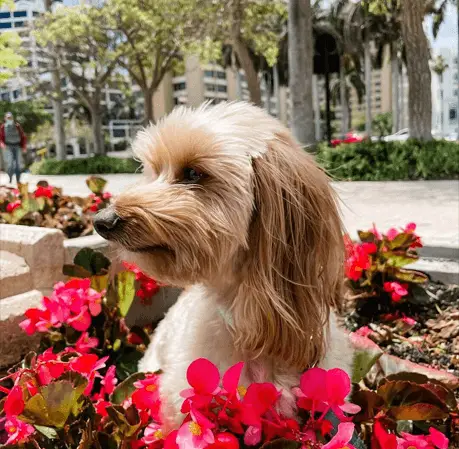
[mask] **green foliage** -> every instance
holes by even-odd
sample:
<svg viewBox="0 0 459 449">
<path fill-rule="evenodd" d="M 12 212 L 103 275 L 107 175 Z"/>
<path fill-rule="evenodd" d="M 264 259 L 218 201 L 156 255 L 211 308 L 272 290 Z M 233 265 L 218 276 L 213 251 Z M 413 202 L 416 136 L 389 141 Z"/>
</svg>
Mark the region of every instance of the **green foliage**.
<svg viewBox="0 0 459 449">
<path fill-rule="evenodd" d="M 390 134 L 392 130 L 392 113 L 382 113 L 377 115 L 373 118 L 372 125 L 373 133 L 374 133 L 381 138 L 386 135 Z"/>
<path fill-rule="evenodd" d="M 51 122 L 51 116 L 44 110 L 42 102 L 36 101 L 21 101 L 13 103 L 0 101 L 0 118 L 3 119 L 4 114 L 9 111 L 13 113 L 15 120 L 19 122 L 26 134 L 33 133 L 41 126 L 47 123 Z"/>
<path fill-rule="evenodd" d="M 32 164 L 30 169 L 33 174 L 42 175 L 75 174 L 96 174 L 119 173 L 135 173 L 140 169 L 140 164 L 136 161 L 132 159 L 128 159 L 114 158 L 106 156 L 95 156 L 93 157 L 61 161 L 54 159 L 48 159 Z"/>
<path fill-rule="evenodd" d="M 336 148 L 331 148 L 326 145 L 321 145 L 316 159 L 336 180 L 365 181 L 412 180 L 423 179 L 427 180 L 438 179 L 459 179 L 459 146 L 456 142 L 438 141 L 425 142 L 413 140 L 404 142 L 372 142 L 366 141 L 361 143 L 342 145 Z"/>
</svg>

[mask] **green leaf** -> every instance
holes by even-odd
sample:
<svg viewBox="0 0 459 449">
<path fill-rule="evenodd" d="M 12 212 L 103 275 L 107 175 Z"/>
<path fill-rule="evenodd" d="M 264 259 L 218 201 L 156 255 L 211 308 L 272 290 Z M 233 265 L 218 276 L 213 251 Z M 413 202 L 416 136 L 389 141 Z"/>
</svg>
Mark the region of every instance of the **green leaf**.
<svg viewBox="0 0 459 449">
<path fill-rule="evenodd" d="M 23 411 L 19 418 L 24 421 L 34 425 L 39 425 L 49 427 L 63 428 L 73 410 L 78 409 L 78 402 L 87 384 L 86 379 L 76 387 L 72 381 L 64 380 L 57 380 L 45 386 L 39 388 L 39 392 L 29 399 L 26 403 Z"/>
<path fill-rule="evenodd" d="M 124 438 L 133 436 L 138 430 L 141 424 L 140 419 L 136 410 L 133 406 L 126 409 L 119 405 L 113 405 L 106 408 L 106 410 L 109 416 L 116 425 L 118 427 L 117 431 L 119 432 L 120 436 Z"/>
<path fill-rule="evenodd" d="M 401 268 L 409 264 L 416 262 L 419 258 L 415 255 L 408 254 L 404 251 L 395 251 L 391 252 L 386 252 L 382 255 L 387 258 L 387 264 L 392 267 Z"/>
<path fill-rule="evenodd" d="M 390 240 L 386 239 L 387 246 L 391 249 L 394 249 L 404 247 L 409 247 L 409 246 L 414 240 L 413 234 L 405 233 L 401 232 L 403 233 L 398 234 L 393 240 Z"/>
<path fill-rule="evenodd" d="M 388 269 L 388 273 L 392 276 L 401 281 L 414 283 L 418 284 L 422 284 L 428 281 L 428 276 L 420 271 L 403 269 L 399 268 L 391 268 L 393 269 Z"/>
<path fill-rule="evenodd" d="M 105 186 L 107 183 L 107 181 L 101 177 L 94 176 L 90 176 L 92 177 L 87 178 L 86 183 L 90 190 L 95 194 L 99 194 L 103 193 Z"/>
<path fill-rule="evenodd" d="M 135 273 L 128 271 L 122 271 L 116 275 L 116 281 L 118 297 L 118 305 L 121 316 L 124 317 L 126 316 L 130 308 L 135 297 Z"/>
<path fill-rule="evenodd" d="M 110 260 L 103 254 L 101 253 L 102 252 L 94 251 L 90 259 L 91 263 L 92 272 L 96 275 L 105 274 L 108 270 L 111 264 Z"/>
<path fill-rule="evenodd" d="M 51 427 L 44 426 L 38 425 L 34 425 L 35 429 L 49 439 L 57 439 L 58 437 L 58 435 L 55 429 Z"/>
<path fill-rule="evenodd" d="M 109 277 L 108 275 L 95 275 L 91 276 L 91 288 L 101 293 L 104 289 L 106 291 L 108 287 Z"/>
<path fill-rule="evenodd" d="M 351 333 L 350 338 L 355 349 L 354 353 L 352 369 L 352 375 L 351 379 L 353 383 L 358 383 L 366 376 L 372 367 L 379 359 L 382 356 L 383 352 L 379 346 L 369 339 L 358 335 L 354 333 Z"/>
<path fill-rule="evenodd" d="M 132 395 L 132 393 L 137 389 L 133 386 L 135 382 L 145 379 L 145 373 L 138 372 L 132 375 L 117 385 L 110 397 L 111 402 L 116 405 L 122 404 L 123 401 Z"/>
<path fill-rule="evenodd" d="M 74 264 L 83 268 L 89 273 L 88 277 L 92 275 L 103 275 L 107 274 L 109 268 L 111 263 L 109 259 L 100 252 L 94 250 L 90 248 L 82 248 L 76 255 L 74 259 Z"/>
<path fill-rule="evenodd" d="M 93 274 L 91 263 L 91 259 L 94 253 L 94 250 L 90 248 L 82 248 L 76 255 L 74 259 L 74 264 L 78 266 L 82 267 L 86 270 L 91 274 Z"/>
<path fill-rule="evenodd" d="M 87 278 L 91 277 L 91 273 L 84 268 L 78 265 L 73 265 L 65 264 L 63 267 L 63 274 L 70 277 L 77 278 Z"/>
<path fill-rule="evenodd" d="M 417 403 L 415 404 L 392 407 L 387 411 L 387 416 L 391 417 L 396 420 L 426 421 L 430 420 L 439 419 L 444 419 L 448 417 L 449 413 L 434 405 L 423 403 Z"/>
</svg>

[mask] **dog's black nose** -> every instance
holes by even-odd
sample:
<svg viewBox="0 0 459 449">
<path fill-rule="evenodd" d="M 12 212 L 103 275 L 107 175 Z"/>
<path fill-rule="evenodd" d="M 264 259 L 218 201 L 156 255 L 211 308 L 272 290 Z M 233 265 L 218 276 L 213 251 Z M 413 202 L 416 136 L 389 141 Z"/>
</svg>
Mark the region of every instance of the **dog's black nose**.
<svg viewBox="0 0 459 449">
<path fill-rule="evenodd" d="M 110 239 L 110 234 L 115 230 L 117 226 L 120 221 L 120 217 L 116 213 L 113 207 L 107 207 L 96 214 L 94 218 L 94 227 L 97 233 L 106 239 Z"/>
</svg>

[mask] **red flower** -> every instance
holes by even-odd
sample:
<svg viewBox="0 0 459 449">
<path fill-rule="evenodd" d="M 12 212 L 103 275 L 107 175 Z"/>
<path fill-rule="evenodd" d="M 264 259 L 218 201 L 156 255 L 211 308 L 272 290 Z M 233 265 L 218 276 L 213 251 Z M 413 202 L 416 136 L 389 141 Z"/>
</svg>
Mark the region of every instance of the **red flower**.
<svg viewBox="0 0 459 449">
<path fill-rule="evenodd" d="M 392 228 L 388 230 L 386 235 L 389 241 L 393 241 L 399 234 L 399 231 L 396 230 L 398 229 Z"/>
<path fill-rule="evenodd" d="M 412 234 L 415 238 L 414 242 L 410 245 L 410 248 L 414 249 L 419 247 L 419 248 L 423 247 L 423 245 L 421 239 L 418 235 L 415 234 L 416 227 L 417 227 L 415 223 L 411 222 L 412 223 L 408 223 L 403 232 L 407 233 L 408 234 Z"/>
<path fill-rule="evenodd" d="M 408 284 L 401 284 L 397 282 L 385 282 L 384 285 L 384 291 L 391 293 L 391 297 L 394 302 L 399 302 L 403 296 L 409 295 L 408 294 Z"/>
<path fill-rule="evenodd" d="M 374 424 L 371 447 L 375 449 L 396 449 L 398 448 L 396 435 L 390 434 L 385 427 L 382 421 L 378 419 L 376 419 Z"/>
<path fill-rule="evenodd" d="M 6 416 L 9 417 L 20 415 L 24 409 L 25 405 L 23 397 L 23 392 L 21 386 L 15 385 L 11 390 L 7 396 L 4 405 L 4 411 Z"/>
<path fill-rule="evenodd" d="M 70 364 L 70 368 L 74 371 L 87 377 L 94 372 L 100 369 L 105 367 L 105 363 L 109 357 L 107 356 L 99 359 L 97 355 L 93 354 L 83 354 L 71 360 Z"/>
<path fill-rule="evenodd" d="M 25 311 L 26 319 L 18 325 L 29 335 L 33 335 L 36 331 L 41 332 L 45 332 L 52 327 L 51 314 L 49 310 L 43 310 L 36 308 L 32 308 Z"/>
<path fill-rule="evenodd" d="M 347 252 L 347 256 L 345 264 L 345 273 L 348 278 L 354 281 L 359 280 L 363 274 L 363 271 L 369 269 L 371 266 L 371 259 L 370 254 L 374 254 L 377 250 L 376 244 L 372 243 L 352 244 L 346 243 Z"/>
<path fill-rule="evenodd" d="M 209 419 L 197 410 L 192 408 L 190 412 L 191 420 L 184 422 L 178 431 L 176 441 L 180 449 L 202 449 L 215 442 L 215 438 L 212 429 L 216 426 Z"/>
<path fill-rule="evenodd" d="M 358 335 L 365 337 L 367 337 L 373 333 L 373 331 L 367 326 L 362 326 L 356 331 L 354 332 Z"/>
<path fill-rule="evenodd" d="M 104 192 L 102 196 L 104 200 L 108 200 L 112 198 L 112 194 L 109 192 Z"/>
<path fill-rule="evenodd" d="M 157 409 L 159 405 L 159 379 L 157 375 L 153 374 L 149 374 L 145 379 L 135 382 L 134 385 L 136 387 L 136 391 L 132 395 L 132 402 L 135 407 L 141 410 Z"/>
<path fill-rule="evenodd" d="M 223 432 L 215 435 L 215 442 L 209 446 L 208 445 L 209 449 L 239 449 L 239 442 L 237 438 L 232 434 L 227 432 Z"/>
<path fill-rule="evenodd" d="M 80 353 L 83 354 L 89 352 L 91 348 L 92 349 L 97 347 L 99 343 L 98 339 L 94 337 L 89 337 L 89 335 L 87 332 L 83 332 L 80 337 L 75 344 L 75 350 Z"/>
<path fill-rule="evenodd" d="M 22 201 L 18 200 L 7 204 L 6 209 L 7 212 L 10 213 L 11 213 L 16 209 L 20 207 L 21 207 L 21 202 Z"/>
<path fill-rule="evenodd" d="M 51 186 L 44 187 L 42 186 L 38 186 L 34 193 L 34 195 L 36 198 L 41 197 L 52 198 L 53 196 L 53 189 L 55 189 Z"/>
<path fill-rule="evenodd" d="M 108 368 L 108 369 L 103 380 L 102 379 L 101 383 L 104 387 L 104 389 L 105 393 L 109 395 L 113 392 L 118 381 L 116 378 L 116 367 L 117 366 L 113 365 Z"/>
<path fill-rule="evenodd" d="M 449 441 L 444 434 L 432 427 L 430 427 L 428 436 L 421 435 L 412 435 L 408 433 L 402 432 L 402 438 L 398 438 L 398 449 L 436 449 L 434 448 L 442 449 L 448 449 Z"/>
<path fill-rule="evenodd" d="M 352 438 L 354 430 L 354 424 L 349 422 L 344 423 L 340 423 L 338 426 L 338 430 L 329 443 L 325 444 L 322 449 L 357 449 L 349 442 Z"/>
</svg>

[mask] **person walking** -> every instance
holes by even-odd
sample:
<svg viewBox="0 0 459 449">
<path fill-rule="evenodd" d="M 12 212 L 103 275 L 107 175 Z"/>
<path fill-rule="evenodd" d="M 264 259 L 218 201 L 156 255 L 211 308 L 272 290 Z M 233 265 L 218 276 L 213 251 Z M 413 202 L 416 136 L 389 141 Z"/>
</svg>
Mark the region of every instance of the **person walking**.
<svg viewBox="0 0 459 449">
<path fill-rule="evenodd" d="M 24 132 L 19 123 L 15 122 L 13 114 L 11 112 L 7 112 L 4 118 L 4 122 L 0 127 L 0 147 L 7 152 L 6 153 L 7 172 L 9 177 L 9 182 L 12 183 L 13 179 L 13 174 L 16 174 L 16 182 L 19 183 L 22 169 L 21 164 L 22 157 L 21 152 L 26 154 L 27 148 L 27 140 Z"/>
</svg>

